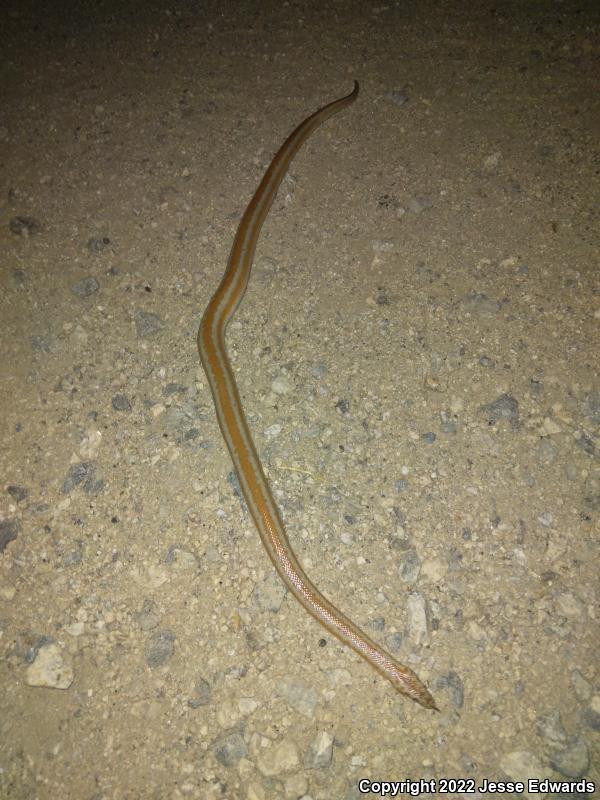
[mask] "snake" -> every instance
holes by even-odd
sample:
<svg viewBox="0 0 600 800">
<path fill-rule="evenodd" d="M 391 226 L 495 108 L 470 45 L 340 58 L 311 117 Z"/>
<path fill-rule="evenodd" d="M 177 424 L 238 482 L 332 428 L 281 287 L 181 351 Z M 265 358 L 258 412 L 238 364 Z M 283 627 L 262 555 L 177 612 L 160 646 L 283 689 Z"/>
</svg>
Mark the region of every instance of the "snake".
<svg viewBox="0 0 600 800">
<path fill-rule="evenodd" d="M 396 690 L 428 709 L 438 710 L 432 695 L 413 670 L 402 664 L 372 639 L 329 601 L 310 580 L 291 547 L 280 512 L 259 457 L 242 405 L 231 362 L 227 353 L 225 336 L 227 327 L 244 297 L 249 281 L 259 234 L 281 183 L 296 153 L 316 129 L 328 119 L 353 103 L 360 90 L 356 80 L 352 92 L 321 107 L 297 126 L 275 154 L 240 220 L 222 279 L 204 311 L 198 331 L 198 350 L 213 398 L 218 423 L 235 469 L 243 496 L 263 544 L 283 583 L 304 608 L 329 632 L 355 651 L 391 682 Z"/>
</svg>

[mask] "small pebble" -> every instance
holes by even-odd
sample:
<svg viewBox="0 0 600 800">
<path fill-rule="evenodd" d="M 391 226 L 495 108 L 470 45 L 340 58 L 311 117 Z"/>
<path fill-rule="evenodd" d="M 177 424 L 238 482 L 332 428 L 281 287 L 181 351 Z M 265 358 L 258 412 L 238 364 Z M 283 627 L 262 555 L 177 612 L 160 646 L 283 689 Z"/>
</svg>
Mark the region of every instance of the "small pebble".
<svg viewBox="0 0 600 800">
<path fill-rule="evenodd" d="M 426 604 L 425 600 L 422 594 L 417 592 L 413 592 L 408 595 L 407 602 L 408 630 L 408 636 L 412 647 L 417 649 L 428 643 L 429 639 L 429 627 Z"/>
<path fill-rule="evenodd" d="M 273 744 L 269 747 L 258 750 L 256 757 L 257 766 L 262 775 L 269 777 L 287 773 L 294 771 L 299 766 L 300 762 L 297 746 L 293 740 L 289 739 Z"/>
<path fill-rule="evenodd" d="M 480 407 L 480 411 L 484 414 L 487 419 L 488 425 L 492 426 L 501 421 L 508 421 L 512 430 L 516 430 L 519 426 L 519 404 L 517 400 L 508 394 L 502 394 L 491 403 Z"/>
<path fill-rule="evenodd" d="M 444 675 L 440 676 L 435 683 L 435 688 L 438 689 L 448 690 L 452 704 L 457 709 L 463 708 L 464 702 L 464 685 L 462 680 L 456 672 L 451 671 Z"/>
<path fill-rule="evenodd" d="M 4 520 L 0 520 L 0 553 L 4 552 L 10 543 L 16 539 L 20 530 L 20 522 L 16 519 L 6 519 Z"/>
<path fill-rule="evenodd" d="M 241 734 L 237 732 L 233 732 L 218 738 L 213 744 L 211 748 L 217 760 L 225 767 L 235 767 L 241 759 L 246 757 L 248 753 L 247 747 Z"/>
<path fill-rule="evenodd" d="M 127 396 L 119 393 L 113 396 L 111 403 L 114 410 L 121 411 L 131 411 L 132 409 L 131 404 Z"/>
<path fill-rule="evenodd" d="M 26 216 L 15 216 L 9 222 L 9 228 L 11 232 L 22 237 L 26 238 L 32 235 L 39 233 L 41 227 L 38 221 L 32 217 Z"/>
<path fill-rule="evenodd" d="M 549 769 L 543 767 L 539 758 L 534 754 L 529 751 L 524 750 L 520 751 L 512 751 L 503 756 L 500 761 L 500 767 L 506 774 L 510 778 L 514 781 L 519 781 L 527 785 L 528 779 L 533 778 L 540 780 L 550 777 L 551 773 Z"/>
<path fill-rule="evenodd" d="M 403 106 L 409 101 L 409 97 L 404 90 L 390 90 L 386 95 L 395 105 L 399 106 Z"/>
<path fill-rule="evenodd" d="M 575 779 L 580 778 L 587 774 L 590 765 L 589 748 L 583 737 L 579 736 L 575 736 L 568 740 L 565 745 L 555 750 L 550 757 L 551 766 L 564 776 Z"/>
<path fill-rule="evenodd" d="M 110 241 L 109 237 L 105 236 L 103 237 L 93 237 L 89 238 L 87 244 L 87 248 L 91 254 L 100 254 L 110 245 Z"/>
<path fill-rule="evenodd" d="M 152 668 L 161 666 L 168 662 L 174 653 L 174 649 L 175 635 L 169 630 L 161 630 L 152 635 L 146 644 L 145 651 L 145 660 L 147 665 Z"/>
<path fill-rule="evenodd" d="M 313 718 L 317 704 L 317 695 L 315 690 L 300 683 L 289 679 L 284 679 L 277 687 L 277 695 L 283 698 L 290 707 L 307 717 Z"/>
<path fill-rule="evenodd" d="M 58 644 L 51 642 L 41 646 L 34 660 L 27 669 L 25 680 L 28 686 L 33 686 L 63 689 L 68 689 L 72 684 L 74 677 L 73 669 Z"/>
<path fill-rule="evenodd" d="M 197 680 L 194 686 L 194 695 L 187 701 L 189 706 L 194 709 L 207 705 L 211 702 L 212 692 L 210 685 L 204 678 L 200 677 Z"/>
<path fill-rule="evenodd" d="M 29 493 L 27 488 L 22 487 L 17 485 L 10 485 L 6 488 L 8 493 L 17 503 L 21 502 L 27 498 Z"/>
<path fill-rule="evenodd" d="M 310 744 L 304 758 L 304 766 L 308 769 L 319 769 L 330 766 L 332 760 L 334 736 L 328 731 L 320 731 Z"/>
<path fill-rule="evenodd" d="M 88 297 L 97 292 L 100 286 L 95 277 L 86 277 L 71 285 L 70 289 L 73 294 L 79 297 L 84 298 Z"/>
<path fill-rule="evenodd" d="M 155 335 L 164 328 L 164 322 L 158 314 L 152 312 L 138 311 L 135 315 L 135 326 L 138 337 L 143 338 Z"/>
</svg>

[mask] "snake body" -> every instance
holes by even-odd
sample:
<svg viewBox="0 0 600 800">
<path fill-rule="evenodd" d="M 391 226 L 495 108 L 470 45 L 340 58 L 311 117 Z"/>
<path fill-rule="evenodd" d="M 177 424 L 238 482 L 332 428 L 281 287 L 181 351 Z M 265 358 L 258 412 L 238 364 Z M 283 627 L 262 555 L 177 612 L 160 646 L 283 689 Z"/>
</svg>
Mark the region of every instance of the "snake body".
<svg viewBox="0 0 600 800">
<path fill-rule="evenodd" d="M 359 87 L 356 81 L 352 92 L 322 107 L 298 125 L 275 155 L 243 215 L 236 233 L 225 272 L 203 315 L 198 334 L 199 354 L 211 389 L 219 425 L 235 468 L 245 500 L 264 546 L 283 582 L 307 611 L 311 614 L 330 632 L 353 649 L 392 682 L 395 688 L 426 708 L 436 709 L 433 697 L 414 672 L 397 661 L 325 598 L 308 578 L 290 546 L 281 516 L 263 469 L 246 420 L 225 342 L 225 331 L 246 291 L 259 233 L 280 185 L 294 156 L 313 131 L 330 117 L 353 103 L 357 96 Z"/>
</svg>

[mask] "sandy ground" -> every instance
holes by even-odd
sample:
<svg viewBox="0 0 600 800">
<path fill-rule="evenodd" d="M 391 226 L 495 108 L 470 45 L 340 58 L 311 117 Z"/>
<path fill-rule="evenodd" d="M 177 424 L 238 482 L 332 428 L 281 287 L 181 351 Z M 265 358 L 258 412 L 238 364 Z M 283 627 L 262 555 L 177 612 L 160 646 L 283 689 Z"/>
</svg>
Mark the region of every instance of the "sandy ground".
<svg viewBox="0 0 600 800">
<path fill-rule="evenodd" d="M 98 3 L 4 5 L 1 28 L 1 247 L 0 784 L 0 798 L 99 800 L 150 798 L 359 799 L 359 780 L 429 780 L 419 796 L 484 797 L 482 780 L 546 779 L 571 783 L 548 793 L 555 797 L 589 797 L 599 774 L 598 550 L 600 487 L 599 98 L 599 5 L 585 2 L 485 3 L 341 2 L 231 3 Z M 353 78 L 362 83 L 358 102 L 318 130 L 295 160 L 264 228 L 248 295 L 227 336 L 244 404 L 294 548 L 320 590 L 424 679 L 441 707 L 439 715 L 414 705 L 307 615 L 281 587 L 239 495 L 195 347 L 199 316 L 221 276 L 237 222 L 272 155 L 296 123 L 321 105 L 351 90 Z"/>
</svg>

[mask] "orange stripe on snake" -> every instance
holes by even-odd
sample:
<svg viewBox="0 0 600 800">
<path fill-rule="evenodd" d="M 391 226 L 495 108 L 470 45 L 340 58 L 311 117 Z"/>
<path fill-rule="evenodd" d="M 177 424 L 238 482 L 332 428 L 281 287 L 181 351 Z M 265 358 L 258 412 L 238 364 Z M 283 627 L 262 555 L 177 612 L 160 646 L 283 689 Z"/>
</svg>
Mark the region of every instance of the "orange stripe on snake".
<svg viewBox="0 0 600 800">
<path fill-rule="evenodd" d="M 295 154 L 311 134 L 330 117 L 353 103 L 358 95 L 358 82 L 351 93 L 326 105 L 300 123 L 276 153 L 241 219 L 222 280 L 205 310 L 198 333 L 198 346 L 201 360 L 209 382 L 221 431 L 228 448 L 248 507 L 264 546 L 284 583 L 306 610 L 316 618 L 326 629 L 352 648 L 390 681 L 397 690 L 427 708 L 436 709 L 433 697 L 414 672 L 397 661 L 324 597 L 309 579 L 297 559 L 289 543 L 282 519 L 257 453 L 245 416 L 225 344 L 225 331 L 246 291 L 259 234 L 278 189 Z"/>
</svg>

